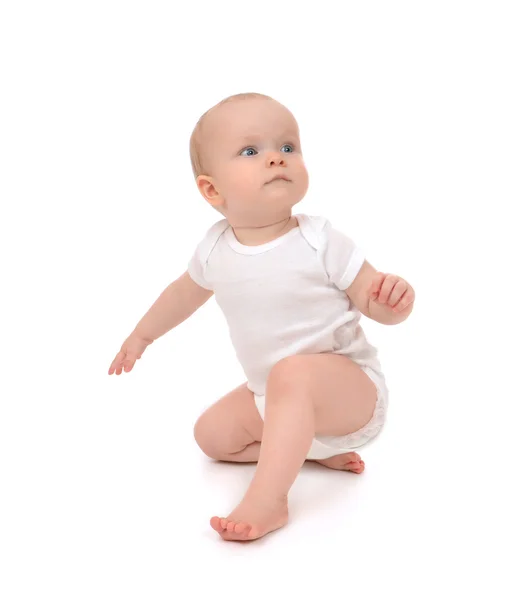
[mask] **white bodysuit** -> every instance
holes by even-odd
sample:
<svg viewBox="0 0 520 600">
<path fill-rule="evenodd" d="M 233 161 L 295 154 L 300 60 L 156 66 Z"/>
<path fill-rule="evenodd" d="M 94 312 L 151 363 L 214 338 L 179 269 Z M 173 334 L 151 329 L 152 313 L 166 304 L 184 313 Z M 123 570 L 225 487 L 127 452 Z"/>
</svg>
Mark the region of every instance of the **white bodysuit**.
<svg viewBox="0 0 520 600">
<path fill-rule="evenodd" d="M 329 221 L 322 217 L 297 214 L 298 226 L 276 239 L 258 246 L 245 246 L 239 242 L 227 220 L 221 220 L 212 226 L 198 246 L 189 263 L 188 272 L 197 284 L 214 292 L 215 298 L 227 321 L 232 342 L 247 379 L 247 387 L 253 392 L 260 415 L 264 418 L 266 382 L 271 368 L 282 359 L 295 354 L 333 353 L 346 355 L 363 369 L 375 384 L 378 391 L 378 399 L 372 420 L 359 431 L 343 436 L 316 436 L 307 458 L 322 459 L 351 450 L 365 444 L 376 436 L 384 425 L 388 400 L 388 392 L 375 347 L 369 344 L 359 323 L 362 314 L 350 301 L 345 291 L 354 280 L 364 261 L 364 253 L 351 239 L 332 227 Z"/>
</svg>

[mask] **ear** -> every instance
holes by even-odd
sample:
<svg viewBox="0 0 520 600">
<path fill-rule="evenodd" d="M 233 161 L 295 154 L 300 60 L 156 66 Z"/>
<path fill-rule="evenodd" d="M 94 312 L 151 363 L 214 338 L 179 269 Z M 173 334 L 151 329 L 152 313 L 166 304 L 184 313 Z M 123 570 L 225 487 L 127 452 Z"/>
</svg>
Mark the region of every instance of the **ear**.
<svg viewBox="0 0 520 600">
<path fill-rule="evenodd" d="M 224 205 L 224 201 L 222 197 L 216 187 L 213 178 L 209 176 L 205 175 L 201 175 L 197 177 L 196 183 L 199 190 L 201 194 L 205 199 L 211 205 L 218 210 L 218 206 L 219 207 Z"/>
</svg>

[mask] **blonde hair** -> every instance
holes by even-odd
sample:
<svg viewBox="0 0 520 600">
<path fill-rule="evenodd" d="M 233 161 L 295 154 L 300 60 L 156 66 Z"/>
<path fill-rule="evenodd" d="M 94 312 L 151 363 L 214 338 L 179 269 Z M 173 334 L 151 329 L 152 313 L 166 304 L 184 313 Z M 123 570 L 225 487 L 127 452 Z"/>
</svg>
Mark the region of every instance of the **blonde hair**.
<svg viewBox="0 0 520 600">
<path fill-rule="evenodd" d="M 210 112 L 216 109 L 220 106 L 227 103 L 238 100 L 243 100 L 259 98 L 274 100 L 272 97 L 259 93 L 252 93 L 241 93 L 230 96 L 220 101 L 219 103 L 212 107 L 201 116 L 195 126 L 190 139 L 190 156 L 192 169 L 195 179 L 200 175 L 207 174 L 203 160 L 202 143 L 202 127 L 206 117 Z"/>
</svg>

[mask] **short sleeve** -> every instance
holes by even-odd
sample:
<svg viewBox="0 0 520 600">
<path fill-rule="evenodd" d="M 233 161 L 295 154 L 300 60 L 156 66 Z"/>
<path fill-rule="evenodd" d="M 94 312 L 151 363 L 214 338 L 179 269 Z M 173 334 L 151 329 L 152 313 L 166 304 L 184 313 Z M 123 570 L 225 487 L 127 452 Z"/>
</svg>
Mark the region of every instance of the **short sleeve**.
<svg viewBox="0 0 520 600">
<path fill-rule="evenodd" d="M 200 245 L 195 251 L 190 260 L 188 264 L 188 272 L 192 280 L 200 286 L 206 289 L 211 289 L 210 284 L 206 280 L 204 276 L 204 271 L 203 264 L 200 258 Z"/>
<path fill-rule="evenodd" d="M 205 289 L 213 290 L 212 283 L 207 279 L 206 272 L 208 262 L 212 251 L 222 234 L 227 229 L 228 225 L 227 220 L 224 219 L 214 224 L 207 232 L 196 248 L 188 264 L 188 273 L 194 282 Z"/>
<path fill-rule="evenodd" d="M 357 246 L 352 239 L 341 232 L 333 228 L 328 220 L 323 230 L 322 246 L 322 260 L 326 271 L 329 276 L 330 281 L 336 285 L 340 290 L 346 290 L 352 283 L 361 269 L 365 259 L 365 254 L 364 250 Z"/>
</svg>

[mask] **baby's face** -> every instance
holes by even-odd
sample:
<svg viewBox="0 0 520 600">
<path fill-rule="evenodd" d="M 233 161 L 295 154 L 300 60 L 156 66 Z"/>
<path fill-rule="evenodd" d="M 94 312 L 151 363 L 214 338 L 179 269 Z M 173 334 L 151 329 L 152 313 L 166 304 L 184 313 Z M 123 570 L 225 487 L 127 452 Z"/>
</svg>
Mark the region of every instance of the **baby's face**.
<svg viewBox="0 0 520 600">
<path fill-rule="evenodd" d="M 213 114 L 209 113 L 204 136 L 204 153 L 218 202 L 222 202 L 218 207 L 233 226 L 256 227 L 270 224 L 291 215 L 291 208 L 303 198 L 308 188 L 308 174 L 303 160 L 297 123 L 290 111 L 275 101 L 266 99 L 249 99 L 222 105 Z"/>
</svg>

